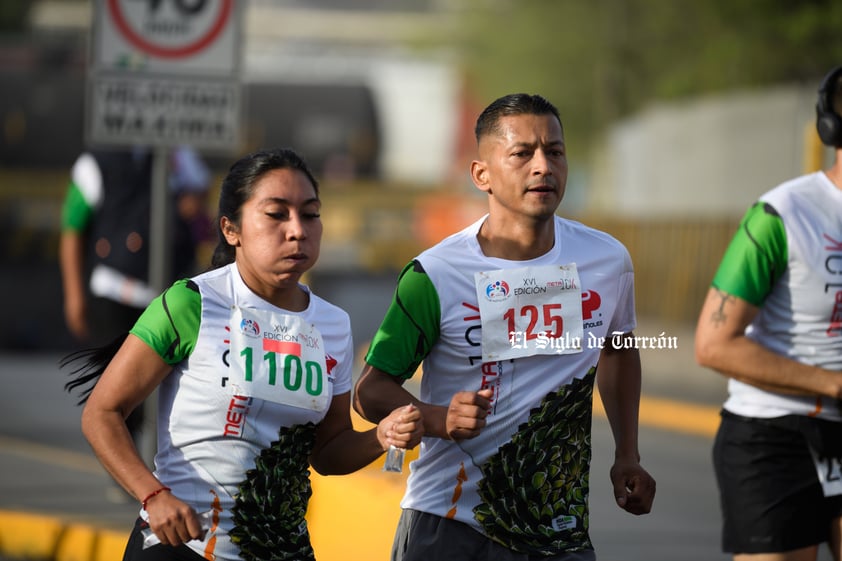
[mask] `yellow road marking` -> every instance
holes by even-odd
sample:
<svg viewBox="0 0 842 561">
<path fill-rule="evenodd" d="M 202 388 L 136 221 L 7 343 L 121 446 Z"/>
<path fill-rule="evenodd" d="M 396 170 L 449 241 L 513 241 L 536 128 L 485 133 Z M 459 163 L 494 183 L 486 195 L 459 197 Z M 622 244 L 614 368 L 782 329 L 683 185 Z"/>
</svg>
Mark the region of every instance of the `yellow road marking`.
<svg viewBox="0 0 842 561">
<path fill-rule="evenodd" d="M 712 438 L 715 434 L 719 424 L 719 412 L 721 408 L 717 407 L 683 402 L 662 398 L 642 396 L 640 401 L 639 420 L 640 426 L 660 429 Z M 605 418 L 605 412 L 597 392 L 595 390 L 594 401 L 594 414 Z"/>
<path fill-rule="evenodd" d="M 97 474 L 107 473 L 99 462 L 92 454 L 86 454 L 52 446 L 35 443 L 19 438 L 0 436 L 0 448 L 6 453 L 29 459 L 33 459 L 48 464 L 55 464 L 82 472 Z"/>
</svg>

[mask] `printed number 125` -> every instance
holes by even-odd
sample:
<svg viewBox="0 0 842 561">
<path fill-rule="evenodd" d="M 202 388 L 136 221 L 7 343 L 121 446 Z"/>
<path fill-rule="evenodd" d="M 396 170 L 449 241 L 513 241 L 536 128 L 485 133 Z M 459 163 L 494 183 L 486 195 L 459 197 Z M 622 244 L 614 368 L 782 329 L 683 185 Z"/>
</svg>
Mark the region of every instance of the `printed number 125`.
<svg viewBox="0 0 842 561">
<path fill-rule="evenodd" d="M 525 333 L 525 340 L 536 339 L 541 331 L 545 332 L 549 338 L 560 338 L 563 331 L 563 320 L 560 312 L 562 305 L 559 303 L 551 303 L 542 305 L 542 314 L 539 313 L 538 307 L 531 305 L 523 306 L 520 310 L 520 316 L 524 318 L 528 318 L 528 323 Z M 509 308 L 503 315 L 504 319 L 508 321 L 508 332 L 512 333 L 516 331 L 515 320 L 515 308 Z M 543 315 L 543 322 L 542 327 L 549 328 L 545 330 L 535 331 L 538 324 L 540 315 Z"/>
</svg>

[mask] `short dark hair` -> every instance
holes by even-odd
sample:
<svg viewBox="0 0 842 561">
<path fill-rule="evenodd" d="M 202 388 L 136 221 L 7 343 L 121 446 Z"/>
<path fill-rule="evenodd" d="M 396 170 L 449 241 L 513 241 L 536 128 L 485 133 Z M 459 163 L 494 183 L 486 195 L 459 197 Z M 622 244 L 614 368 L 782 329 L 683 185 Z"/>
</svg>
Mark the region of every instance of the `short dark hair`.
<svg viewBox="0 0 842 561">
<path fill-rule="evenodd" d="M 229 245 L 221 229 L 220 221 L 223 216 L 238 226 L 240 226 L 242 206 L 253 196 L 256 183 L 268 172 L 280 169 L 289 169 L 301 171 L 308 178 L 318 198 L 319 192 L 319 185 L 309 166 L 301 156 L 290 148 L 276 148 L 255 152 L 243 157 L 232 164 L 221 185 L 218 208 L 217 227 L 219 240 L 212 257 L 212 267 L 217 268 L 233 262 L 235 257 L 235 248 Z"/>
<path fill-rule="evenodd" d="M 522 93 L 515 93 L 498 98 L 485 108 L 478 118 L 475 127 L 475 135 L 478 143 L 483 136 L 499 132 L 499 122 L 502 117 L 527 114 L 532 115 L 553 115 L 562 124 L 558 110 L 554 105 L 542 96 Z"/>
</svg>

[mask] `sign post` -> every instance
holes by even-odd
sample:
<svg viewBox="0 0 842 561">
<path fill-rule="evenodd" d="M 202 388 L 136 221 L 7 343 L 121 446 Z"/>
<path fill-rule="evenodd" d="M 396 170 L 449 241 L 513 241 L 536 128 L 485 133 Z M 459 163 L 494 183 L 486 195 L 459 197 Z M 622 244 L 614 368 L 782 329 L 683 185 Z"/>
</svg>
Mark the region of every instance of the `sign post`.
<svg viewBox="0 0 842 561">
<path fill-rule="evenodd" d="M 242 1 L 228 0 L 95 0 L 93 33 L 86 108 L 86 136 L 90 145 L 142 146 L 154 151 L 151 202 L 149 284 L 158 292 L 169 282 L 172 226 L 169 221 L 171 202 L 167 179 L 168 155 L 174 146 L 187 145 L 200 150 L 223 152 L 232 151 L 239 145 L 242 107 L 240 81 Z M 145 401 L 145 421 L 141 454 L 151 466 L 155 451 L 155 399 Z"/>
</svg>

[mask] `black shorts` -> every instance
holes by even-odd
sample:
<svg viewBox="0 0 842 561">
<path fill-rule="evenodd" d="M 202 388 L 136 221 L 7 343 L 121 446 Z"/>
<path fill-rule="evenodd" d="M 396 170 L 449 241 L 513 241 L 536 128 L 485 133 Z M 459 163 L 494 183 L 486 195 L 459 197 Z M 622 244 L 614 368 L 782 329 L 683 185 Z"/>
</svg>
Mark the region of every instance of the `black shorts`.
<svg viewBox="0 0 842 561">
<path fill-rule="evenodd" d="M 842 515 L 842 495 L 824 497 L 810 447 L 828 457 L 842 457 L 842 424 L 798 415 L 767 419 L 746 418 L 722 410 L 722 420 L 713 445 L 713 461 L 719 489 L 723 521 L 722 550 L 731 553 L 773 553 L 793 550 L 826 542 L 830 537 L 831 522 Z"/>
</svg>

